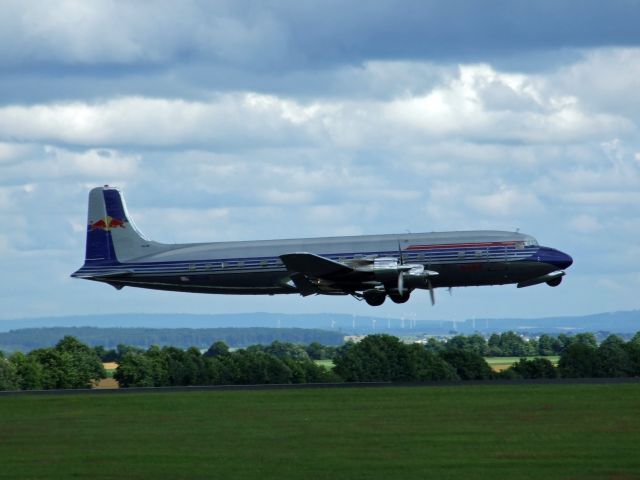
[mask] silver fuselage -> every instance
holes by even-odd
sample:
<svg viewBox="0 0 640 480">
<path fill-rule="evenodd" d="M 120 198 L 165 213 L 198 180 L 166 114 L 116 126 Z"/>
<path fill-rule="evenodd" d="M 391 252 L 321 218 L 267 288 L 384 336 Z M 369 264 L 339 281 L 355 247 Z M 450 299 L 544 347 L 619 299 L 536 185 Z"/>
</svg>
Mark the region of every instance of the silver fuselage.
<svg viewBox="0 0 640 480">
<path fill-rule="evenodd" d="M 570 257 L 556 250 L 539 246 L 533 237 L 520 233 L 485 230 L 429 233 L 356 236 L 254 241 L 224 242 L 171 245 L 153 243 L 148 250 L 155 252 L 115 264 L 86 264 L 73 275 L 109 283 L 118 288 L 125 286 L 191 292 L 233 294 L 281 294 L 299 292 L 290 281 L 289 273 L 279 257 L 292 252 L 308 252 L 348 265 L 362 258 L 373 257 L 394 257 L 405 263 L 418 264 L 439 273 L 432 281 L 433 288 L 516 283 L 543 276 L 570 263 Z M 343 281 L 339 286 L 345 293 L 363 289 Z"/>
</svg>

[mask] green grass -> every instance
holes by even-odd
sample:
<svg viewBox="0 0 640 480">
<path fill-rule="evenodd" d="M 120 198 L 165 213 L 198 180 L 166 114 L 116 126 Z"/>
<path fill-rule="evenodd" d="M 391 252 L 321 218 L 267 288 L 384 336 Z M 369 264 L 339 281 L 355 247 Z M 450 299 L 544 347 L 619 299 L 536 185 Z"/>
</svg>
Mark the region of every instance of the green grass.
<svg viewBox="0 0 640 480">
<path fill-rule="evenodd" d="M 533 385 L 406 388 L 371 388 L 232 392 L 197 392 L 150 394 L 0 397 L 0 478 L 59 479 L 77 478 L 178 479 L 422 479 L 426 478 L 451 479 L 489 478 L 494 479 L 640 479 L 640 384 L 615 385 Z"/>
<path fill-rule="evenodd" d="M 329 359 L 324 359 L 326 360 L 314 360 L 314 364 L 315 362 L 316 364 L 324 367 L 327 369 L 332 369 L 334 366 L 333 360 Z"/>
<path fill-rule="evenodd" d="M 529 356 L 527 357 L 485 357 L 485 359 L 489 365 L 499 364 L 502 365 L 511 365 L 517 362 L 522 358 L 532 359 L 537 358 L 544 358 L 550 361 L 556 366 L 560 357 L 558 356 Z"/>
</svg>

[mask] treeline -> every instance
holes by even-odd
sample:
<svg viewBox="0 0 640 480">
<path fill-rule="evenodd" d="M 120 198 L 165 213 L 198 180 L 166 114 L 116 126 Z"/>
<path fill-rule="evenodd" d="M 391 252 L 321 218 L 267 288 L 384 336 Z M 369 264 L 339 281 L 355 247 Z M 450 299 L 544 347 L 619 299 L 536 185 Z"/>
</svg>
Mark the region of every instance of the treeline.
<svg viewBox="0 0 640 480">
<path fill-rule="evenodd" d="M 436 351 L 431 347 L 419 344 L 406 344 L 396 337 L 384 334 L 367 336 L 358 343 L 349 343 L 337 348 L 314 344 L 306 346 L 277 341 L 265 346 L 254 345 L 242 350 L 230 351 L 225 343 L 217 342 L 203 354 L 192 348 L 185 351 L 171 347 L 153 347 L 147 350 L 134 349 L 124 352 L 119 361 L 119 366 L 114 376 L 123 387 L 147 386 L 253 384 L 324 382 L 354 382 L 389 381 L 394 382 L 550 378 L 575 378 L 640 376 L 640 333 L 628 342 L 613 334 L 597 346 L 590 335 L 576 335 L 561 352 L 557 367 L 546 358 L 522 359 L 511 367 L 501 372 L 494 372 L 483 356 L 468 345 L 458 345 L 448 342 L 445 347 Z M 313 360 L 332 357 L 334 368 L 326 369 L 317 365 Z"/>
<path fill-rule="evenodd" d="M 121 358 L 114 376 L 121 387 L 149 387 L 207 385 L 285 384 L 292 383 L 321 383 L 342 381 L 339 377 L 330 370 L 316 364 L 313 359 L 328 348 L 315 343 L 306 347 L 277 341 L 267 346 L 257 345 L 231 352 L 225 342 L 217 341 L 202 355 L 198 349 L 192 348 L 184 350 L 173 347 L 161 347 L 153 346 L 145 351 L 129 350 Z"/>
<path fill-rule="evenodd" d="M 98 380 L 106 377 L 106 372 L 100 359 L 95 350 L 71 336 L 67 336 L 58 341 L 54 347 L 33 350 L 27 354 L 18 351 L 7 358 L 0 351 L 0 390 L 27 390 L 89 388 Z"/>
<path fill-rule="evenodd" d="M 234 348 L 241 348 L 256 344 L 267 344 L 276 341 L 306 344 L 316 342 L 326 345 L 339 345 L 343 343 L 343 334 L 335 331 L 327 331 L 318 329 L 253 327 L 249 328 L 163 328 L 159 329 L 149 328 L 108 328 L 86 327 L 55 327 L 51 328 L 34 328 L 14 330 L 0 333 L 0 350 L 27 352 L 37 348 L 54 346 L 59 339 L 65 336 L 72 336 L 93 347 L 101 345 L 108 349 L 113 348 L 120 344 L 136 346 L 147 348 L 152 345 L 171 346 L 182 348 L 194 347 L 206 349 L 215 341 L 222 341 Z"/>
<path fill-rule="evenodd" d="M 428 350 L 436 353 L 459 349 L 476 353 L 482 356 L 503 357 L 552 356 L 561 354 L 566 348 L 575 343 L 587 345 L 595 348 L 598 344 L 596 336 L 591 333 L 582 333 L 574 335 L 560 334 L 556 336 L 544 334 L 536 338 L 524 338 L 511 330 L 500 334 L 493 333 L 487 340 L 484 336 L 478 334 L 470 335 L 459 335 L 446 339 L 439 340 L 433 337 L 428 339 L 425 345 Z"/>
<path fill-rule="evenodd" d="M 106 377 L 100 360 L 115 357 L 119 363 L 114 376 L 122 387 L 143 387 L 244 384 L 265 384 L 390 381 L 397 382 L 547 378 L 640 377 L 640 332 L 627 342 L 612 334 L 597 346 L 588 335 L 575 336 L 560 353 L 557 367 L 546 358 L 522 359 L 506 370 L 495 373 L 474 346 L 475 339 L 462 346 L 449 342 L 437 345 L 407 344 L 390 335 L 371 335 L 356 343 L 348 343 L 339 347 L 324 346 L 318 343 L 303 345 L 277 341 L 267 345 L 256 345 L 233 351 L 223 341 L 217 341 L 204 353 L 193 347 L 187 349 L 153 346 L 147 349 L 121 345 L 116 349 L 92 348 L 72 337 L 66 336 L 51 348 L 35 350 L 26 355 L 19 352 L 6 358 L 0 354 L 0 390 L 71 388 L 90 388 L 97 379 Z M 330 369 L 316 364 L 314 360 L 332 358 L 334 367 Z"/>
</svg>

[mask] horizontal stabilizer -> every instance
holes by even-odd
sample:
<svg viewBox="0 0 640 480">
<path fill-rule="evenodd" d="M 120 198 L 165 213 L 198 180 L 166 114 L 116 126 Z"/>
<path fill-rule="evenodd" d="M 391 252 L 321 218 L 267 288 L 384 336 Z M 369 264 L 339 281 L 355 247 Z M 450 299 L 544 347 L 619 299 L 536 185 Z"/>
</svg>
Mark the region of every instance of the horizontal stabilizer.
<svg viewBox="0 0 640 480">
<path fill-rule="evenodd" d="M 105 271 L 97 273 L 83 272 L 77 272 L 71 275 L 73 277 L 85 279 L 104 279 L 114 277 L 132 275 L 134 272 L 130 270 L 113 270 L 111 271 Z"/>
<path fill-rule="evenodd" d="M 520 282 L 517 284 L 517 288 L 527 287 L 544 283 L 548 282 L 559 281 L 565 275 L 565 271 L 556 271 L 551 273 L 538 277 Z"/>
<path fill-rule="evenodd" d="M 353 272 L 353 269 L 343 264 L 321 256 L 310 253 L 293 253 L 281 255 L 280 258 L 286 267 L 291 272 L 301 273 L 307 276 L 320 278 L 346 274 Z"/>
</svg>

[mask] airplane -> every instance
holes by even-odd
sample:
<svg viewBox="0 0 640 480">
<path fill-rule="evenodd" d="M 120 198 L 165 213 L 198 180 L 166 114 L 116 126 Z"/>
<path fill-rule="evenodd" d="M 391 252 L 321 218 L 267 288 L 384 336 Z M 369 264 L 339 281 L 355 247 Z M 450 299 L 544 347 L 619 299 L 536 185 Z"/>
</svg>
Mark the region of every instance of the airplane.
<svg viewBox="0 0 640 480">
<path fill-rule="evenodd" d="M 119 189 L 107 185 L 90 190 L 84 265 L 70 276 L 106 283 L 120 290 L 126 286 L 160 290 L 222 294 L 251 294 L 350 295 L 372 306 L 381 306 L 387 298 L 398 304 L 405 303 L 414 290 L 428 290 L 433 305 L 435 288 L 514 284 L 519 288 L 542 284 L 557 287 L 573 261 L 569 255 L 553 248 L 540 246 L 534 237 L 522 233 L 490 230 L 395 234 L 271 240 L 180 244 L 165 244 L 146 239 L 135 226 L 128 213 L 123 195 Z"/>
</svg>

